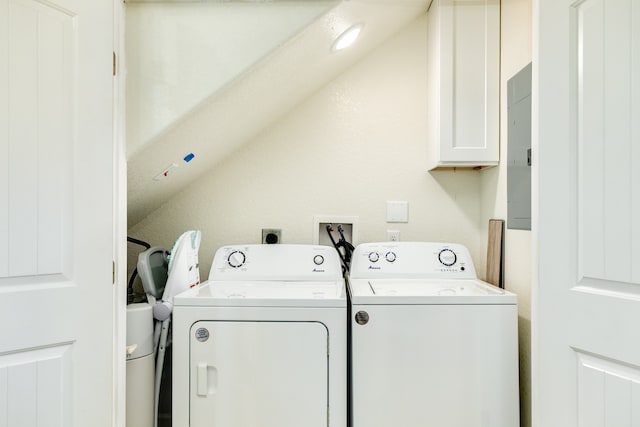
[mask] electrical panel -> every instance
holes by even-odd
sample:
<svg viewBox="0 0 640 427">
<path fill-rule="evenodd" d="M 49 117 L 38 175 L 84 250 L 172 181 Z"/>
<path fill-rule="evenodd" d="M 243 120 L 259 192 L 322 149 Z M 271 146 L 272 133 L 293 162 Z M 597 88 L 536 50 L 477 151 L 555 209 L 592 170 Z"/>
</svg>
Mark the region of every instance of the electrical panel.
<svg viewBox="0 0 640 427">
<path fill-rule="evenodd" d="M 531 95 L 532 67 L 530 63 L 507 82 L 508 113 L 507 194 L 508 203 L 507 228 L 511 229 L 530 230 L 531 226 Z"/>
</svg>

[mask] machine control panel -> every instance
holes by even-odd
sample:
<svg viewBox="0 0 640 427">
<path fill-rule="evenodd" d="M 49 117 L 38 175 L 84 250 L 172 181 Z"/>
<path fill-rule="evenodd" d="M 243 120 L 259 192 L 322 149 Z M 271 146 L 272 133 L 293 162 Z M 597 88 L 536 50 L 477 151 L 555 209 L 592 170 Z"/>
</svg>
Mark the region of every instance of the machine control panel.
<svg viewBox="0 0 640 427">
<path fill-rule="evenodd" d="M 268 245 L 238 245 L 226 246 L 219 248 L 214 257 L 209 274 L 209 280 L 227 281 L 242 280 L 289 280 L 293 281 L 320 280 L 333 280 L 342 278 L 342 269 L 338 253 L 333 247 L 316 245 L 292 245 L 288 244 Z"/>
<path fill-rule="evenodd" d="M 369 252 L 368 258 L 370 262 L 374 263 L 378 262 L 381 258 L 379 252 Z M 388 250 L 385 254 L 384 259 L 388 262 L 393 262 L 396 260 L 396 256 L 395 252 L 389 251 Z"/>
<path fill-rule="evenodd" d="M 373 278 L 392 277 L 396 278 L 425 277 L 461 279 L 476 279 L 476 274 L 470 254 L 465 246 L 458 244 L 427 242 L 382 242 L 362 244 L 356 248 L 352 257 L 350 273 L 351 278 Z"/>
</svg>

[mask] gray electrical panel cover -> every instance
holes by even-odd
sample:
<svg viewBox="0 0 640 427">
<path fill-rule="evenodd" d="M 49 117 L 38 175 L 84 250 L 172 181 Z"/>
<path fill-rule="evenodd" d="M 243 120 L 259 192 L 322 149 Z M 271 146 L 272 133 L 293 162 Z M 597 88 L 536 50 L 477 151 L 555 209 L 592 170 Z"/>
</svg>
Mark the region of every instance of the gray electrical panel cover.
<svg viewBox="0 0 640 427">
<path fill-rule="evenodd" d="M 507 228 L 511 229 L 530 230 L 531 226 L 531 95 L 532 67 L 530 63 L 507 82 L 508 97 L 508 113 L 507 182 L 508 217 Z"/>
</svg>

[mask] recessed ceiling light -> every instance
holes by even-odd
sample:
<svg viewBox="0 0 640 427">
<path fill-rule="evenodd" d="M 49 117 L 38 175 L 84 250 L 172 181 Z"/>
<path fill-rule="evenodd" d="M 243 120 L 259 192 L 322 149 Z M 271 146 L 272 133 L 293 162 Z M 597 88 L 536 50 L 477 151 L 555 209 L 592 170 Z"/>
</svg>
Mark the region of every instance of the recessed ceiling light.
<svg viewBox="0 0 640 427">
<path fill-rule="evenodd" d="M 341 34 L 334 42 L 332 46 L 332 51 L 338 51 L 343 49 L 353 44 L 360 34 L 364 24 L 359 23 L 350 27 Z"/>
</svg>

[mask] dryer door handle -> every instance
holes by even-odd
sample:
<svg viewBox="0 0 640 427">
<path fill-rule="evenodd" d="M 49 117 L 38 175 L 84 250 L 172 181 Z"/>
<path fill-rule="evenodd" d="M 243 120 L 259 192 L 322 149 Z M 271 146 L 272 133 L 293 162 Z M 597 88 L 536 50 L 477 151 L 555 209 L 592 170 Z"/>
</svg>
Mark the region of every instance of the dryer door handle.
<svg viewBox="0 0 640 427">
<path fill-rule="evenodd" d="M 197 364 L 196 371 L 196 385 L 197 389 L 196 391 L 198 396 L 206 397 L 207 395 L 214 394 L 217 388 L 217 370 L 213 365 L 209 365 L 205 362 L 201 362 Z"/>
<path fill-rule="evenodd" d="M 199 363 L 197 366 L 197 396 L 206 396 L 208 393 L 207 369 L 207 363 Z"/>
<path fill-rule="evenodd" d="M 210 365 L 206 362 L 199 362 L 196 366 L 196 394 L 199 396 L 207 396 L 215 393 L 218 387 L 218 371 L 214 365 Z"/>
</svg>

